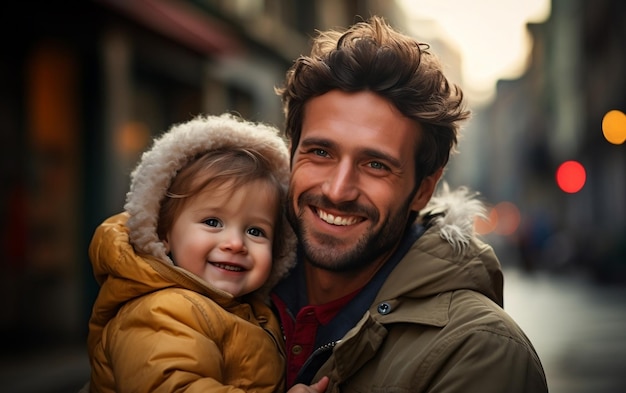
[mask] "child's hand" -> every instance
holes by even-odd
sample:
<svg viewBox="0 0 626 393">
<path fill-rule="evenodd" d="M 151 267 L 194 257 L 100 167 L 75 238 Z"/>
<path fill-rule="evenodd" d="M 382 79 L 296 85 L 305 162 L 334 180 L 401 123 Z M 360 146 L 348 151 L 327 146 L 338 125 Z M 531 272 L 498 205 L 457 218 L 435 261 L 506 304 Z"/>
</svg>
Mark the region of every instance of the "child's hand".
<svg viewBox="0 0 626 393">
<path fill-rule="evenodd" d="M 309 386 L 302 384 L 297 384 L 290 388 L 287 393 L 324 393 L 328 385 L 329 379 L 327 376 L 321 378 L 318 382 Z"/>
</svg>

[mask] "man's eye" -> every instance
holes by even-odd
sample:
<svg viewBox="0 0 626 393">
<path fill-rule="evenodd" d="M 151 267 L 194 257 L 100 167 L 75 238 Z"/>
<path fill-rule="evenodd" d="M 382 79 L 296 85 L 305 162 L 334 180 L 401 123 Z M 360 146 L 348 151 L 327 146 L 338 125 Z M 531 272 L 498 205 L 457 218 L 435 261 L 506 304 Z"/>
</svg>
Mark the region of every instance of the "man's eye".
<svg viewBox="0 0 626 393">
<path fill-rule="evenodd" d="M 387 166 L 379 162 L 374 161 L 369 163 L 369 166 L 374 169 L 381 170 L 387 169 Z"/>
<path fill-rule="evenodd" d="M 320 156 L 324 157 L 328 156 L 328 152 L 326 150 L 317 148 L 319 149 L 313 149 L 314 154 Z"/>
<path fill-rule="evenodd" d="M 261 237 L 265 235 L 263 230 L 260 229 L 255 227 L 251 227 L 247 231 L 249 235 L 257 237 Z"/>
<path fill-rule="evenodd" d="M 207 219 L 203 222 L 208 226 L 213 227 L 217 227 L 221 226 L 221 223 L 219 219 L 215 218 L 211 218 Z"/>
</svg>

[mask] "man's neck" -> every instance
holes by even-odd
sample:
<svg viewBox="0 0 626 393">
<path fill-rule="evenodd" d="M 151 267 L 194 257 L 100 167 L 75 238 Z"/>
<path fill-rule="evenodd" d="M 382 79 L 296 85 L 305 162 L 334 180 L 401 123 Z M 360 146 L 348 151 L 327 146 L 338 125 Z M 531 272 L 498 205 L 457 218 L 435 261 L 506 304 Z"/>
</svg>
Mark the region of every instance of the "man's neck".
<svg viewBox="0 0 626 393">
<path fill-rule="evenodd" d="M 325 304 L 343 297 L 365 286 L 374 276 L 387 259 L 386 256 L 367 268 L 359 271 L 339 272 L 334 272 L 312 266 L 310 263 L 305 263 L 305 274 L 306 280 L 308 301 L 309 305 L 318 305 Z"/>
</svg>

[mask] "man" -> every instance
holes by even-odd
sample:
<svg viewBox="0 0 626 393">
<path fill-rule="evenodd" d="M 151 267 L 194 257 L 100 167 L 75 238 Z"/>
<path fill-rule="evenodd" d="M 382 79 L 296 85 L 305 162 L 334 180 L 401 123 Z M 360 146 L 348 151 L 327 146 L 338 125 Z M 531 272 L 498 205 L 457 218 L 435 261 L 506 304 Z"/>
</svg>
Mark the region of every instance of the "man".
<svg viewBox="0 0 626 393">
<path fill-rule="evenodd" d="M 291 274 L 273 290 L 272 299 L 282 323 L 288 354 L 287 385 L 316 382 L 323 376 L 331 377 L 327 392 L 547 392 L 546 380 L 539 358 L 525 334 L 502 309 L 502 271 L 493 250 L 475 237 L 472 222 L 484 207 L 463 189 L 432 196 L 457 141 L 459 122 L 468 118 L 461 90 L 447 81 L 438 62 L 425 45 L 395 31 L 381 18 L 375 17 L 352 26 L 345 34 L 333 31 L 323 32 L 314 40 L 311 55 L 298 58 L 287 74 L 286 85 L 279 90 L 286 112 L 286 132 L 291 144 L 292 168 L 287 211 L 299 241 L 298 262 Z"/>
</svg>

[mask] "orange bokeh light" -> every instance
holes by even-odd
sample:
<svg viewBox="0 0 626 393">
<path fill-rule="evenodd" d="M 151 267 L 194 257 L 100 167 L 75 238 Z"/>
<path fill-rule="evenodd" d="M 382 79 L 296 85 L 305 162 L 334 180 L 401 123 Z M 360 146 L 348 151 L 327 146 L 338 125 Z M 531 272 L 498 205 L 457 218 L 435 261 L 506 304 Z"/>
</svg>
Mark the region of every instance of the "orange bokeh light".
<svg viewBox="0 0 626 393">
<path fill-rule="evenodd" d="M 521 221 L 521 217 L 520 212 L 516 205 L 510 202 L 505 201 L 498 204 L 493 208 L 497 210 L 498 222 L 494 230 L 498 234 L 507 236 L 511 235 L 515 233 L 519 227 Z"/>
<path fill-rule="evenodd" d="M 478 234 L 483 235 L 493 232 L 498 221 L 497 212 L 494 208 L 488 210 L 486 217 L 476 217 L 474 225 L 475 229 Z"/>
<path fill-rule="evenodd" d="M 492 232 L 499 235 L 508 236 L 513 235 L 519 228 L 521 221 L 521 215 L 519 210 L 516 205 L 511 202 L 504 201 L 497 204 L 490 209 L 489 210 L 486 218 L 478 218 L 475 222 L 475 229 L 478 234 L 484 235 Z"/>
<path fill-rule="evenodd" d="M 602 122 L 602 129 L 605 139 L 610 143 L 618 145 L 624 143 L 626 140 L 626 114 L 618 110 L 611 110 L 604 115 Z"/>
</svg>

